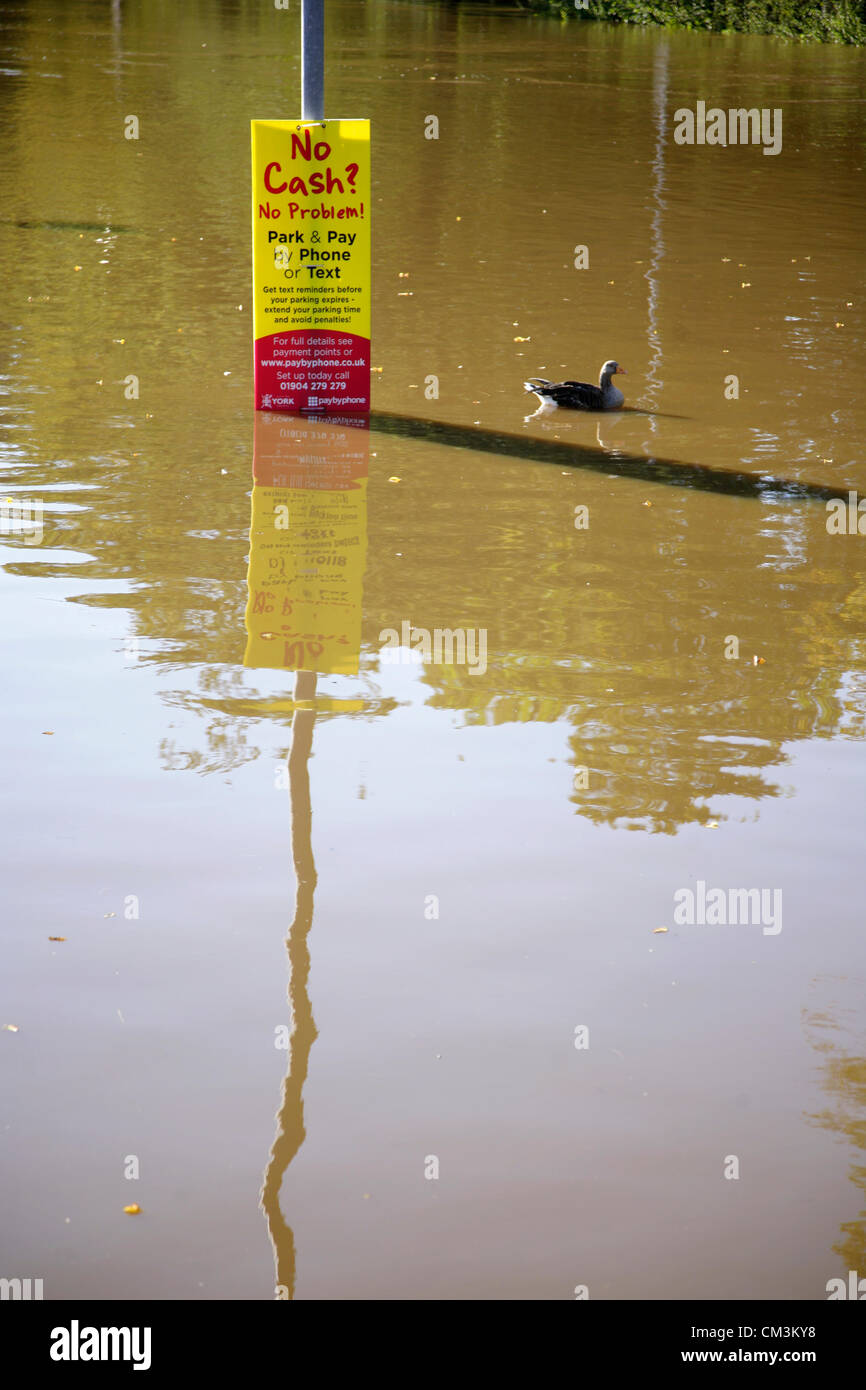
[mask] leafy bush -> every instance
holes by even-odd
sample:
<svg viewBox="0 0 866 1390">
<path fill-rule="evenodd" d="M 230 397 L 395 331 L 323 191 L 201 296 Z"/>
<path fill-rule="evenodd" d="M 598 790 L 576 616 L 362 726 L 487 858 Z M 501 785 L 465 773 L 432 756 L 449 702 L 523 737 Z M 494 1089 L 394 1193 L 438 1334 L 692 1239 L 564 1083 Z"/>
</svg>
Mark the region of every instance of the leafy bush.
<svg viewBox="0 0 866 1390">
<path fill-rule="evenodd" d="M 866 45 L 866 0 L 589 0 L 584 9 L 570 0 L 512 0 L 518 8 L 558 14 L 564 18 L 591 19 L 636 24 L 657 24 L 689 29 L 774 35 L 793 39 Z"/>
</svg>

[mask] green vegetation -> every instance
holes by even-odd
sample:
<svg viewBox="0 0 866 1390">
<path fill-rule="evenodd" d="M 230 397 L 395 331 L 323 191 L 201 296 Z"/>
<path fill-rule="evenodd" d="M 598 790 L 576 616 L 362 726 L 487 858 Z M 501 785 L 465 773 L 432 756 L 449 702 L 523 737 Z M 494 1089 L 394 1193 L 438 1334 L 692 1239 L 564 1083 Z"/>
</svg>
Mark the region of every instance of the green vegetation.
<svg viewBox="0 0 866 1390">
<path fill-rule="evenodd" d="M 620 23 L 649 24 L 726 33 L 734 32 L 771 35 L 792 39 L 861 45 L 866 43 L 866 0 L 587 0 L 582 6 L 573 0 L 512 0 L 516 7 L 583 19 L 601 19 Z"/>
</svg>

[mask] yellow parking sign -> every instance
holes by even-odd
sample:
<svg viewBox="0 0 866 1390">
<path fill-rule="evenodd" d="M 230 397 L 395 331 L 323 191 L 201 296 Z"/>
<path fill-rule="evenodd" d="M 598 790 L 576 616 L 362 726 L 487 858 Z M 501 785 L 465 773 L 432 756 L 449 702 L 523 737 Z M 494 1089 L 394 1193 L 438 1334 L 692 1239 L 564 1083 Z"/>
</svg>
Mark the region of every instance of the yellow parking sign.
<svg viewBox="0 0 866 1390">
<path fill-rule="evenodd" d="M 370 123 L 366 120 L 331 119 L 322 121 L 252 121 L 253 312 L 255 404 L 257 410 L 334 412 L 370 412 Z"/>
</svg>

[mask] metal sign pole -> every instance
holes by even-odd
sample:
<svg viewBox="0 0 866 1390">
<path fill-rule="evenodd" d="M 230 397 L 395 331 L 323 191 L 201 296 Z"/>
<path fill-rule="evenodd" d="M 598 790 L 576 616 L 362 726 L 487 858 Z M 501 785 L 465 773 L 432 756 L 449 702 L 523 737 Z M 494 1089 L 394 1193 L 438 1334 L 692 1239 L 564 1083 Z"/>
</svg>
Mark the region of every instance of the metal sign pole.
<svg viewBox="0 0 866 1390">
<path fill-rule="evenodd" d="M 302 0 L 302 120 L 307 121 L 324 121 L 324 0 Z"/>
<path fill-rule="evenodd" d="M 371 229 L 370 120 L 326 118 L 324 82 L 324 0 L 301 0 L 301 120 L 251 121 L 252 169 L 254 397 L 256 410 L 325 414 L 370 414 Z"/>
</svg>

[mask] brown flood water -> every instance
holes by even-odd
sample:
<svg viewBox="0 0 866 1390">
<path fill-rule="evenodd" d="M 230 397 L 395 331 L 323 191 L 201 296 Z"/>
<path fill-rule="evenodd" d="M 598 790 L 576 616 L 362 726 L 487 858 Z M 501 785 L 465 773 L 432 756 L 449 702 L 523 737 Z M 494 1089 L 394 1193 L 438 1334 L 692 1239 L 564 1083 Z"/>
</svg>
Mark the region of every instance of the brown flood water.
<svg viewBox="0 0 866 1390">
<path fill-rule="evenodd" d="M 7 782 L 0 1025 L 2 1087 L 0 1277 L 43 1277 L 46 1298 L 272 1299 L 276 1284 L 300 1299 L 571 1299 L 583 1284 L 592 1299 L 824 1299 L 828 1279 L 866 1268 L 863 1132 L 866 1118 L 862 856 L 866 713 L 866 535 L 828 533 L 827 499 L 866 487 L 864 377 L 864 53 L 747 38 L 644 32 L 421 4 L 330 2 L 328 115 L 372 117 L 374 136 L 374 410 L 370 430 L 252 414 L 248 120 L 298 114 L 297 18 L 266 6 L 82 5 L 59 10 L 12 1 L 0 19 L 2 569 L 0 596 L 6 650 L 0 732 Z M 672 113 L 697 104 L 783 110 L 783 150 L 676 145 Z M 594 378 L 607 356 L 625 365 L 626 412 L 537 416 L 524 376 Z M 315 595 L 345 641 L 298 705 L 281 603 Z M 430 632 L 429 660 L 388 660 L 386 629 Z M 43 501 L 42 536 L 14 529 L 24 498 Z M 462 662 L 431 644 L 447 628 L 473 639 Z M 139 141 L 123 139 L 128 114 L 140 117 Z M 699 921 L 702 893 L 725 910 Z"/>
</svg>

